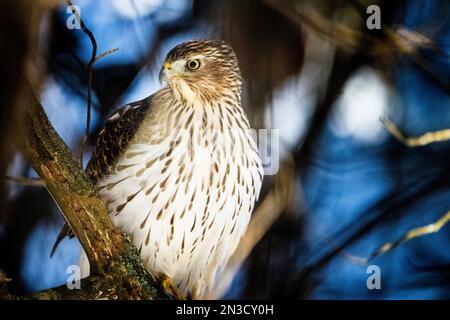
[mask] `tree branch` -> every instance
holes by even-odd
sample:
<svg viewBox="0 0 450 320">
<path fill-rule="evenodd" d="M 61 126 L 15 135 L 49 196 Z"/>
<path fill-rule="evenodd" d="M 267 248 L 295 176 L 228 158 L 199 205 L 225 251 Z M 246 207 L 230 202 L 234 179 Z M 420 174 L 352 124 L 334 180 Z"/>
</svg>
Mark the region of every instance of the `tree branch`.
<svg viewBox="0 0 450 320">
<path fill-rule="evenodd" d="M 293 167 L 294 161 L 291 157 L 286 157 L 285 163 L 282 164 L 278 173 L 274 178 L 273 186 L 262 202 L 254 212 L 246 232 L 240 241 L 236 250 L 232 255 L 218 281 L 206 297 L 206 299 L 220 299 L 225 294 L 243 263 L 254 248 L 269 230 L 285 209 L 291 207 L 295 194 L 295 171 Z"/>
<path fill-rule="evenodd" d="M 74 160 L 71 153 L 49 122 L 42 107 L 30 90 L 29 93 L 29 105 L 23 109 L 19 119 L 16 143 L 26 158 L 43 180 L 50 193 L 62 211 L 64 216 L 75 233 L 86 252 L 93 269 L 97 271 L 102 271 L 112 257 L 120 254 L 123 250 L 119 244 L 120 234 L 113 226 L 108 216 L 106 207 L 94 191 L 92 182 L 85 176 L 79 164 Z"/>
<path fill-rule="evenodd" d="M 44 187 L 45 185 L 42 180 L 38 178 L 22 177 L 18 177 L 6 175 L 5 174 L 4 179 L 7 181 L 24 186 L 39 187 Z"/>
<path fill-rule="evenodd" d="M 83 156 L 90 129 L 91 111 L 92 82 L 93 72 L 93 66 L 96 60 L 97 52 L 97 45 L 96 40 L 94 36 L 90 30 L 86 27 L 83 21 L 70 0 L 66 0 L 67 5 L 69 6 L 72 12 L 75 16 L 83 32 L 88 36 L 90 40 L 92 45 L 91 60 L 87 63 L 86 68 L 88 75 L 88 82 L 87 105 L 87 113 L 85 133 L 83 137 L 82 142 L 80 154 L 80 163 L 83 167 Z"/>
<path fill-rule="evenodd" d="M 108 298 L 129 299 L 148 299 L 165 297 L 154 283 L 144 266 L 137 251 L 113 224 L 109 217 L 106 206 L 95 191 L 93 184 L 87 177 L 73 155 L 51 125 L 42 106 L 36 98 L 30 88 L 27 88 L 26 95 L 28 103 L 22 107 L 22 111 L 17 117 L 17 132 L 15 142 L 25 157 L 43 180 L 47 188 L 80 242 L 90 261 L 92 277 L 82 281 L 83 290 L 70 290 L 65 287 L 56 288 L 42 293 L 34 294 L 29 298 L 45 298 L 49 299 L 64 298 L 91 299 L 103 296 Z"/>
<path fill-rule="evenodd" d="M 92 46 L 91 58 L 85 67 L 87 71 L 88 79 L 87 106 L 87 111 L 85 132 L 83 136 L 80 153 L 80 163 L 83 168 L 83 157 L 90 131 L 91 114 L 92 98 L 92 87 L 93 71 L 93 67 L 96 62 L 101 59 L 107 55 L 115 52 L 119 50 L 118 48 L 114 48 L 103 53 L 97 56 L 97 43 L 95 37 L 91 31 L 87 27 L 74 7 L 71 0 L 66 0 L 67 4 L 76 18 L 82 30 L 89 38 L 91 42 Z"/>
</svg>

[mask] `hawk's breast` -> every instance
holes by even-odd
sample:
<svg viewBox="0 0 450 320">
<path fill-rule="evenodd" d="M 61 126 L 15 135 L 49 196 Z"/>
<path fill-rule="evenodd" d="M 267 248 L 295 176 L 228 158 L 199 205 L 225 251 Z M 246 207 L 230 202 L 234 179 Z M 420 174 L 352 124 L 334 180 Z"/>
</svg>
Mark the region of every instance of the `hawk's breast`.
<svg viewBox="0 0 450 320">
<path fill-rule="evenodd" d="M 256 145 L 242 109 L 226 103 L 216 105 L 200 106 L 184 106 L 174 104 L 173 108 L 165 107 L 153 108 L 145 117 L 135 135 L 114 166 L 111 173 L 101 178 L 97 184 L 100 194 L 106 200 L 113 222 L 131 236 L 150 272 L 154 274 L 165 273 L 183 290 L 202 295 L 212 283 L 217 269 L 223 266 L 234 251 L 248 224 L 252 210 L 259 194 L 262 180 L 262 168 Z"/>
</svg>

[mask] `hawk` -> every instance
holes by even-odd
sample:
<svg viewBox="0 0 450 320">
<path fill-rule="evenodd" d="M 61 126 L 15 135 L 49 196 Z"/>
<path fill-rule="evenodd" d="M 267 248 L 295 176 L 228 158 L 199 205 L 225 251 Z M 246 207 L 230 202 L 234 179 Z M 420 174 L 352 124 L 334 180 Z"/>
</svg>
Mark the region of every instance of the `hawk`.
<svg viewBox="0 0 450 320">
<path fill-rule="evenodd" d="M 223 41 L 205 40 L 195 40 L 179 44 L 168 53 L 160 73 L 160 80 L 166 86 L 147 98 L 127 105 L 112 114 L 99 134 L 97 145 L 87 166 L 86 172 L 93 179 L 115 225 L 128 234 L 139 251 L 144 264 L 153 276 L 165 274 L 183 294 L 188 294 L 195 298 L 202 298 L 213 285 L 217 272 L 223 268 L 235 250 L 248 224 L 262 184 L 263 170 L 257 147 L 248 121 L 241 105 L 241 76 L 237 59 L 231 47 Z"/>
</svg>

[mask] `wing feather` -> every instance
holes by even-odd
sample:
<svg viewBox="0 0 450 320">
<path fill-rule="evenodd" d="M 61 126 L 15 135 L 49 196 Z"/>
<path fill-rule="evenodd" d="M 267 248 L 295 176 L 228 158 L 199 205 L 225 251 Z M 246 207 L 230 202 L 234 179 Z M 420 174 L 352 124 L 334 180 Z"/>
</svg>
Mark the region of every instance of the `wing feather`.
<svg viewBox="0 0 450 320">
<path fill-rule="evenodd" d="M 120 108 L 111 115 L 106 122 L 104 127 L 101 131 L 97 140 L 97 144 L 86 167 L 86 174 L 96 182 L 102 177 L 110 173 L 114 165 L 122 154 L 138 129 L 150 107 L 153 95 L 147 98 L 124 106 Z M 73 238 L 74 235 L 70 227 L 66 222 L 59 234 L 52 249 L 50 256 L 53 256 L 60 242 L 66 237 Z"/>
<path fill-rule="evenodd" d="M 94 181 L 98 181 L 102 177 L 110 173 L 119 158 L 138 129 L 146 114 L 151 104 L 151 97 L 129 104 L 119 109 L 108 119 L 100 133 L 98 138 L 96 147 L 92 154 L 91 158 L 87 165 L 86 172 Z"/>
</svg>

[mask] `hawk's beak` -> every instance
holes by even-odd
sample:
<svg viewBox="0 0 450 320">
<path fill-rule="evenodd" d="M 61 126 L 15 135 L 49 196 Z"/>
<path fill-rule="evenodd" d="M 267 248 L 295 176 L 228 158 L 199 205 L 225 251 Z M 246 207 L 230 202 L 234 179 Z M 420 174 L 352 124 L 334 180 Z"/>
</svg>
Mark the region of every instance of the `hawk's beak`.
<svg viewBox="0 0 450 320">
<path fill-rule="evenodd" d="M 159 76 L 159 81 L 162 83 L 167 80 L 168 74 L 172 68 L 171 64 L 167 62 L 164 62 L 163 66 L 160 71 Z"/>
</svg>

